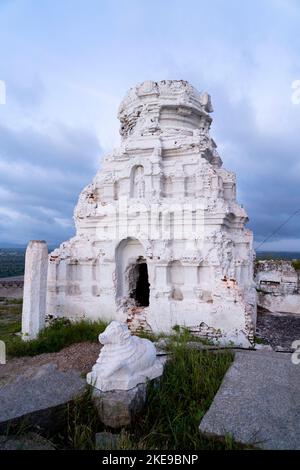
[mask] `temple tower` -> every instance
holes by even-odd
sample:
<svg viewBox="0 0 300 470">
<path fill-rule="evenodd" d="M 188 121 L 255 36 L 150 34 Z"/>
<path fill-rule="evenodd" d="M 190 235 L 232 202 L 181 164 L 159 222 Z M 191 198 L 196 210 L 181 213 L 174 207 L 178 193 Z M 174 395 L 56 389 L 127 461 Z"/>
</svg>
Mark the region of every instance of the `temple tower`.
<svg viewBox="0 0 300 470">
<path fill-rule="evenodd" d="M 76 236 L 51 253 L 49 260 L 48 293 L 48 314 L 77 318 L 99 318 L 126 321 L 131 328 L 146 328 L 156 332 L 162 331 L 170 333 L 175 325 L 182 325 L 201 335 L 224 342 L 232 341 L 236 344 L 247 345 L 253 340 L 256 318 L 256 296 L 253 278 L 253 233 L 244 227 L 248 219 L 246 212 L 236 201 L 236 181 L 234 173 L 224 169 L 214 141 L 210 136 L 212 105 L 208 93 L 199 93 L 186 81 L 167 80 L 159 82 L 148 81 L 129 90 L 119 108 L 121 146 L 104 158 L 101 170 L 96 175 L 92 183 L 82 191 L 75 212 Z"/>
</svg>

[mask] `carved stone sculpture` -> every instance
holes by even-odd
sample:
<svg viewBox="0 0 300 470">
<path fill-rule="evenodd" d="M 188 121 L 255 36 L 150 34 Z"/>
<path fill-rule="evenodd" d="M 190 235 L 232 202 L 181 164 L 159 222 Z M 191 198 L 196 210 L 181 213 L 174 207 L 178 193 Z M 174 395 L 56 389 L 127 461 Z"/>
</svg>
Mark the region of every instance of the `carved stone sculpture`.
<svg viewBox="0 0 300 470">
<path fill-rule="evenodd" d="M 134 336 L 132 336 L 126 324 L 116 321 L 112 321 L 103 333 L 99 335 L 99 341 L 103 346 L 98 359 L 91 372 L 87 374 L 87 382 L 103 392 L 114 390 L 129 390 L 133 388 L 137 385 L 158 377 L 163 374 L 163 367 L 160 361 L 156 357 L 156 350 L 151 341 Z"/>
</svg>

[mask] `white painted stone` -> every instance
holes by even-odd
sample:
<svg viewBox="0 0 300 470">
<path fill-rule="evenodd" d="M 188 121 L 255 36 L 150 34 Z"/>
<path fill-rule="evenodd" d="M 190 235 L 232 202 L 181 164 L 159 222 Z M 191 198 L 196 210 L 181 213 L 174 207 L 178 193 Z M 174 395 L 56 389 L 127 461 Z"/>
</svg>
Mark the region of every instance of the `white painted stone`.
<svg viewBox="0 0 300 470">
<path fill-rule="evenodd" d="M 161 361 L 156 358 L 156 349 L 153 343 L 146 339 L 132 336 L 126 324 L 116 321 L 114 321 L 109 324 L 104 332 L 99 335 L 99 341 L 103 346 L 98 359 L 91 372 L 87 376 L 87 382 L 91 385 L 100 390 L 105 392 L 113 390 L 129 390 L 140 384 L 145 383 L 162 375 L 163 371 L 163 366 Z"/>
<path fill-rule="evenodd" d="M 294 268 L 291 261 L 287 260 L 260 260 L 256 262 L 255 271 L 255 279 L 258 291 L 258 305 L 272 312 L 300 314 L 300 274 Z"/>
<path fill-rule="evenodd" d="M 103 160 L 102 167 L 93 180 L 81 193 L 75 212 L 76 236 L 50 254 L 47 305 L 47 314 L 77 318 L 86 317 L 91 319 L 120 320 L 128 323 L 132 329 L 139 327 L 158 332 L 171 333 L 174 325 L 181 325 L 224 342 L 230 341 L 247 347 L 253 341 L 256 319 L 256 293 L 253 278 L 253 233 L 244 227 L 248 219 L 246 212 L 236 201 L 236 179 L 234 173 L 224 169 L 214 141 L 209 135 L 212 107 L 208 93 L 201 94 L 185 81 L 166 80 L 159 82 L 147 81 L 129 91 L 119 109 L 121 145 Z M 136 291 L 146 265 L 148 274 L 149 292 L 148 303 L 137 299 Z"/>
<path fill-rule="evenodd" d="M 48 258 L 48 249 L 45 241 L 33 240 L 29 242 L 26 250 L 25 263 L 24 288 L 22 318 L 22 338 L 25 340 L 35 339 L 40 331 L 44 326 L 45 322 L 46 306 L 47 278 Z"/>
</svg>

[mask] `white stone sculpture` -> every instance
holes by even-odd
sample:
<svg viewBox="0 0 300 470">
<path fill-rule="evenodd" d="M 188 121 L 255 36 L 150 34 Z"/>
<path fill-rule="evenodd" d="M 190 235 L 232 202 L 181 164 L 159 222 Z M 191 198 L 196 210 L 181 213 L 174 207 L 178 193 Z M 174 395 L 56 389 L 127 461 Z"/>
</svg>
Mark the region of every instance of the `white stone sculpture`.
<svg viewBox="0 0 300 470">
<path fill-rule="evenodd" d="M 99 341 L 103 345 L 98 359 L 91 372 L 87 374 L 87 383 L 104 392 L 114 390 L 129 390 L 140 384 L 161 376 L 163 372 L 163 365 L 156 357 L 156 350 L 154 345 L 149 340 L 132 336 L 126 324 L 116 321 L 112 321 L 107 327 L 105 331 L 99 335 Z"/>
<path fill-rule="evenodd" d="M 182 325 L 202 335 L 216 331 L 215 339 L 246 346 L 253 342 L 256 320 L 256 292 L 253 277 L 253 233 L 245 227 L 248 220 L 246 212 L 236 201 L 236 174 L 224 169 L 214 141 L 210 136 L 212 104 L 208 93 L 200 93 L 185 80 L 164 80 L 159 82 L 148 81 L 129 90 L 119 108 L 121 142 L 119 147 L 103 160 L 101 169 L 81 194 L 75 212 L 76 236 L 63 244 L 49 256 L 47 314 L 77 319 L 83 317 L 92 319 L 119 320 L 129 323 L 131 328 L 142 327 L 155 333 L 163 332 L 169 334 L 175 325 Z"/>
<path fill-rule="evenodd" d="M 25 340 L 35 339 L 38 335 L 39 331 L 43 328 L 45 323 L 46 307 L 47 278 L 48 258 L 48 250 L 46 241 L 34 240 L 29 242 L 28 246 L 26 250 L 23 299 L 22 320 L 22 338 Z"/>
</svg>

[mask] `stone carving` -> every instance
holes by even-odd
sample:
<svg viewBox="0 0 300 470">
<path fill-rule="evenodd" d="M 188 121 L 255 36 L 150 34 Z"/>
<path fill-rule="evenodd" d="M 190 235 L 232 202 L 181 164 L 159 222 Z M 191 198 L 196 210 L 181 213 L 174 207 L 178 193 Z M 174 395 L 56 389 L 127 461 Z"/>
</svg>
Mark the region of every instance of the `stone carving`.
<svg viewBox="0 0 300 470">
<path fill-rule="evenodd" d="M 133 197 L 138 198 L 144 198 L 145 194 L 144 170 L 143 166 L 140 165 L 134 168 L 133 177 Z"/>
<path fill-rule="evenodd" d="M 253 234 L 244 227 L 249 218 L 236 199 L 236 178 L 234 173 L 223 168 L 216 144 L 210 135 L 212 105 L 208 92 L 200 93 L 185 80 L 164 80 L 159 82 L 148 81 L 129 90 L 119 108 L 121 143 L 103 162 L 91 184 L 82 191 L 74 215 L 77 236 L 64 243 L 50 255 L 47 300 L 47 314 L 70 317 L 101 318 L 105 320 L 125 320 L 132 330 L 147 324 L 153 332 L 171 333 L 175 325 L 195 326 L 204 322 L 212 332 L 220 330 L 224 341 L 232 341 L 238 345 L 249 346 L 256 320 L 256 292 L 253 277 Z M 169 262 L 180 261 L 180 270 L 184 283 L 179 286 L 168 278 Z M 135 286 L 131 286 L 126 273 L 131 264 L 143 266 L 136 273 Z M 78 275 L 76 281 L 68 280 L 69 264 L 78 259 Z M 140 296 L 131 295 L 139 286 L 146 291 Z M 220 283 L 226 285 L 220 292 Z M 135 310 L 128 310 L 129 305 Z"/>
<path fill-rule="evenodd" d="M 137 385 L 158 377 L 163 374 L 163 367 L 160 361 L 156 357 L 156 350 L 154 345 L 148 340 L 132 336 L 126 324 L 116 321 L 111 322 L 103 333 L 99 335 L 99 342 L 104 345 L 101 351 L 98 359 L 92 370 L 87 376 L 87 382 L 102 391 L 121 390 L 129 390 L 133 388 Z"/>
<path fill-rule="evenodd" d="M 97 193 L 96 189 L 95 184 L 90 184 L 84 188 L 84 189 L 81 193 L 79 199 L 76 209 L 75 214 L 77 218 L 83 218 L 92 216 L 96 214 L 96 210 L 98 206 Z"/>
</svg>

